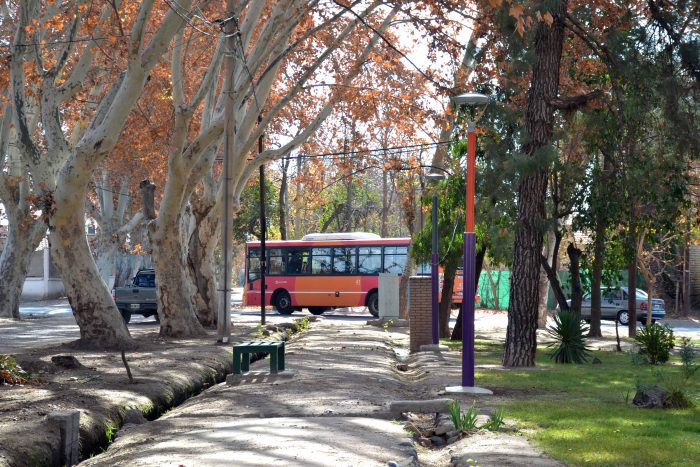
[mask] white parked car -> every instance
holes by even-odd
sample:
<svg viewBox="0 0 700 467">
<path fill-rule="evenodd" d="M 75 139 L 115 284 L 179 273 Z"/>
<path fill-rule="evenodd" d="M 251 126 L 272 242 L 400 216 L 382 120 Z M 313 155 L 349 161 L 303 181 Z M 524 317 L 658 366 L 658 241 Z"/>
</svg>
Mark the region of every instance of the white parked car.
<svg viewBox="0 0 700 467">
<path fill-rule="evenodd" d="M 628 303 L 628 287 L 618 287 L 616 288 L 607 288 L 601 290 L 601 319 L 606 320 L 616 320 L 622 325 L 627 325 L 629 322 Z M 648 294 L 644 291 L 640 289 L 636 289 L 636 298 L 637 320 L 643 323 L 646 323 L 648 307 Z M 663 299 L 652 298 L 651 304 L 652 308 L 652 323 L 665 318 L 665 303 Z M 581 318 L 590 322 L 591 316 L 591 293 L 584 294 L 581 306 Z M 571 301 L 567 299 L 567 303 L 570 305 Z"/>
</svg>

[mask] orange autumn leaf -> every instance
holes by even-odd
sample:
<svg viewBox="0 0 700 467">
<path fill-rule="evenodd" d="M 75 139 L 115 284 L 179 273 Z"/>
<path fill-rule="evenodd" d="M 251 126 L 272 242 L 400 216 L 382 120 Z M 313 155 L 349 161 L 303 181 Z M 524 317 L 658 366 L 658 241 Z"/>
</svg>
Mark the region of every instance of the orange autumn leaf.
<svg viewBox="0 0 700 467">
<path fill-rule="evenodd" d="M 509 15 L 519 20 L 522 16 L 524 12 L 524 6 L 522 5 L 512 5 L 509 9 Z"/>
<path fill-rule="evenodd" d="M 547 11 L 544 15 L 544 21 L 550 26 L 552 25 L 554 20 L 552 15 L 548 12 Z"/>
</svg>

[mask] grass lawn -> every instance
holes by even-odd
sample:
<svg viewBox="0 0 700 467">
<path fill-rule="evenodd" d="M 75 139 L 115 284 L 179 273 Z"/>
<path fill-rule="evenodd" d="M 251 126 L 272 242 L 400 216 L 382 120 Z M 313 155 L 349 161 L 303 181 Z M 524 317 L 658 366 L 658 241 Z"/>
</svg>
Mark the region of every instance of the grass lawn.
<svg viewBox="0 0 700 467">
<path fill-rule="evenodd" d="M 571 465 L 653 465 L 700 466 L 700 373 L 688 384 L 687 393 L 695 404 L 695 408 L 680 410 L 638 409 L 627 403 L 634 397 L 636 382 L 658 383 L 656 372 L 660 371 L 668 378 L 678 378 L 680 374 L 679 360 L 673 357 L 670 363 L 659 367 L 635 364 L 630 354 L 610 352 L 593 352 L 603 363 L 599 365 L 565 365 L 552 363 L 545 348 L 540 347 L 537 358 L 537 369 L 498 371 L 477 371 L 475 376 L 479 385 L 493 390 L 498 395 L 502 395 L 506 417 L 516 420 L 520 428 L 532 429 L 531 438 L 548 454 L 554 458 Z M 502 356 L 502 344 L 476 341 L 477 364 L 499 364 Z M 452 347 L 455 343 L 444 342 Z"/>
</svg>

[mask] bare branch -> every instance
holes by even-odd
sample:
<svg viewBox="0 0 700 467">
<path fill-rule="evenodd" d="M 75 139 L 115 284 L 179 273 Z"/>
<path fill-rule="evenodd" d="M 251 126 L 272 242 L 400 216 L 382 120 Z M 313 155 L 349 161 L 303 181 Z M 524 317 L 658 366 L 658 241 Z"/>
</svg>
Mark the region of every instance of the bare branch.
<svg viewBox="0 0 700 467">
<path fill-rule="evenodd" d="M 182 70 L 182 65 L 183 57 L 182 50 L 183 32 L 181 30 L 174 36 L 171 63 L 171 74 L 172 88 L 173 104 L 177 112 L 182 112 L 184 109 L 184 95 L 183 82 L 184 78 Z"/>
<path fill-rule="evenodd" d="M 141 66 L 145 69 L 151 69 L 165 52 L 171 39 L 179 29 L 183 27 L 185 20 L 175 11 L 171 9 L 167 13 L 158 30 L 153 36 L 141 57 Z M 179 4 L 181 8 L 187 10 L 190 6 L 192 0 L 180 0 Z M 211 1 L 205 1 L 199 6 L 204 7 Z"/>
<path fill-rule="evenodd" d="M 71 99 L 80 90 L 82 81 L 84 80 L 89 70 L 94 58 L 93 45 L 97 46 L 104 40 L 93 39 L 86 46 L 82 52 L 78 61 L 67 80 L 58 88 L 59 93 L 61 97 L 61 102 L 65 102 Z M 110 8 L 106 6 L 103 10 L 100 17 L 100 24 L 110 16 Z M 98 25 L 91 37 L 100 37 L 103 33 L 102 27 Z M 111 0 L 110 3 L 116 10 L 116 4 Z M 124 36 L 120 23 L 118 21 L 122 36 Z"/>
<path fill-rule="evenodd" d="M 26 51 L 20 44 L 25 43 L 25 28 L 29 23 L 31 17 L 30 13 L 36 5 L 35 2 L 28 2 L 25 4 L 20 4 L 19 21 L 17 27 L 13 44 L 10 62 L 10 76 L 13 106 L 13 112 L 17 134 L 16 141 L 21 153 L 27 156 L 32 163 L 37 164 L 39 157 L 39 150 L 35 144 L 27 121 L 25 88 L 26 78 L 24 71 L 24 66 Z"/>
<path fill-rule="evenodd" d="M 77 5 L 76 3 L 74 15 L 67 41 L 57 62 L 48 73 L 49 76 L 54 77 L 62 70 L 66 63 L 74 44 L 74 40 L 76 36 L 79 22 L 80 15 L 78 15 Z"/>
<path fill-rule="evenodd" d="M 139 211 L 139 212 L 135 213 L 130 220 L 130 221 L 117 230 L 117 233 L 128 233 L 132 231 L 141 223 L 145 220 L 145 216 L 144 216 L 143 212 Z"/>
<path fill-rule="evenodd" d="M 136 57 L 141 49 L 143 42 L 145 29 L 153 4 L 153 0 L 145 0 L 141 3 L 140 8 L 131 30 L 130 40 L 128 50 L 130 57 Z"/>
<path fill-rule="evenodd" d="M 90 217 L 96 221 L 99 226 L 105 226 L 106 220 L 99 208 L 91 201 L 88 199 L 86 203 L 87 213 Z"/>
<path fill-rule="evenodd" d="M 362 19 L 368 15 L 380 5 L 381 1 L 377 0 L 370 5 L 359 17 L 349 23 L 347 27 L 343 30 L 327 48 L 304 73 L 296 82 L 294 86 L 272 108 L 263 115 L 262 121 L 253 132 L 249 135 L 247 143 L 240 152 L 245 155 L 252 147 L 259 136 L 264 130 L 272 119 L 276 117 L 279 113 L 303 88 L 307 82 L 315 72 L 347 38 L 357 26 L 361 23 Z M 377 36 L 376 35 L 369 43 L 373 43 Z M 247 120 L 253 120 L 250 115 Z M 395 15 L 396 6 L 394 12 L 391 16 Z M 248 127 L 253 126 L 249 122 Z M 383 30 L 387 27 L 383 25 Z"/>
<path fill-rule="evenodd" d="M 332 110 L 336 102 L 340 97 L 337 91 L 328 101 L 313 121 L 289 143 L 281 148 L 274 150 L 264 152 L 255 158 L 254 162 L 246 165 L 239 179 L 241 181 L 247 181 L 257 167 L 266 161 L 277 158 L 281 155 L 290 152 L 309 137 L 327 117 Z M 399 6 L 395 6 L 387 15 L 375 34 L 365 47 L 362 53 L 355 62 L 351 70 L 346 77 L 342 84 L 346 86 L 350 85 L 361 70 L 363 65 L 381 37 L 381 33 L 386 30 L 394 17 L 398 11 Z M 238 183 L 236 189 L 235 198 L 238 199 L 244 187 L 245 183 Z M 262 122 L 255 133 L 255 140 L 259 135 L 264 127 Z M 251 138 L 249 135 L 249 148 Z M 246 150 L 241 154 L 247 154 Z"/>
<path fill-rule="evenodd" d="M 218 71 L 220 67 L 223 55 L 223 42 L 224 44 L 223 36 L 220 36 L 213 56 L 197 91 L 188 105 L 189 112 L 193 112 L 197 108 L 209 91 L 212 86 L 218 74 Z"/>
</svg>

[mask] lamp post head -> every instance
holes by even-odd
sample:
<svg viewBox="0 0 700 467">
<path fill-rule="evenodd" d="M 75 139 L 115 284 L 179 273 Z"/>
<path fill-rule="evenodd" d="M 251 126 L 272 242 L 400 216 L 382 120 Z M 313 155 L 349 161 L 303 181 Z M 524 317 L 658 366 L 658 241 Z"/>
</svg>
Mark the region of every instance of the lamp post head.
<svg viewBox="0 0 700 467">
<path fill-rule="evenodd" d="M 484 106 L 488 104 L 490 99 L 488 96 L 478 93 L 471 92 L 467 93 L 464 93 L 453 97 L 452 99 L 456 106 Z"/>
<path fill-rule="evenodd" d="M 425 178 L 428 180 L 433 182 L 437 182 L 443 180 L 447 178 L 445 173 L 437 172 L 431 172 L 427 174 L 426 173 Z"/>
</svg>

